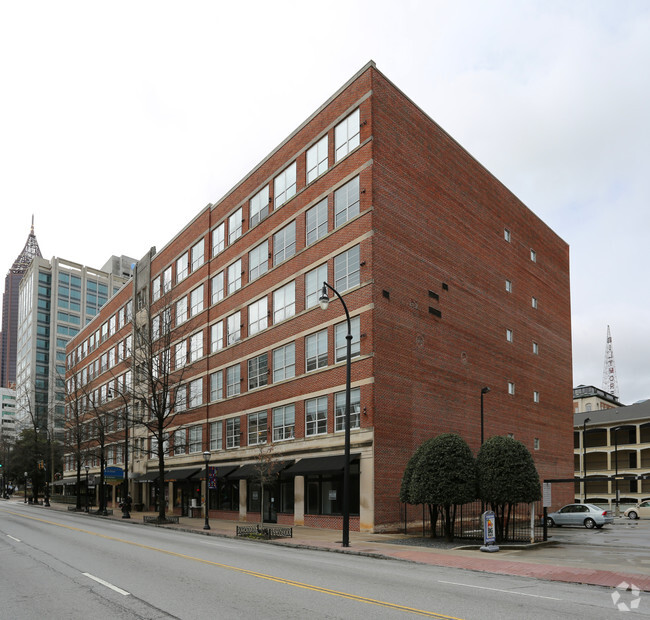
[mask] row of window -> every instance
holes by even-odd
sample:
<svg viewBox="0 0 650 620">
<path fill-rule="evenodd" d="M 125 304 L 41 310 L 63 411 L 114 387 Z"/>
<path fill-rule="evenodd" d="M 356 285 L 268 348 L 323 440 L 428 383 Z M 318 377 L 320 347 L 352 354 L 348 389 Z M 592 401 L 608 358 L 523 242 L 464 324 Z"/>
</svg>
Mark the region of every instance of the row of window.
<svg viewBox="0 0 650 620">
<path fill-rule="evenodd" d="M 508 228 L 504 228 L 504 240 L 511 244 L 512 238 L 511 232 Z M 531 248 L 530 249 L 530 260 L 533 262 L 537 262 L 537 254 L 535 250 Z"/>
<path fill-rule="evenodd" d="M 514 382 L 508 382 L 508 394 L 512 396 L 514 396 L 516 392 L 516 386 Z M 535 403 L 539 403 L 540 401 L 540 392 L 538 391 L 533 391 L 533 402 Z"/>
</svg>

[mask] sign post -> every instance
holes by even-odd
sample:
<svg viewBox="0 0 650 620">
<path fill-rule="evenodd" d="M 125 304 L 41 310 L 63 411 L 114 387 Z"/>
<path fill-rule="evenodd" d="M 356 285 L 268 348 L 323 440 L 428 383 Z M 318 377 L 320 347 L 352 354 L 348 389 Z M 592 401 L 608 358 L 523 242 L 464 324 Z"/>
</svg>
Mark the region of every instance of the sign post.
<svg viewBox="0 0 650 620">
<path fill-rule="evenodd" d="M 499 547 L 494 544 L 496 540 L 496 529 L 495 516 L 493 511 L 485 511 L 482 515 L 484 539 L 484 544 L 480 549 L 481 551 L 488 552 L 499 552 Z"/>
</svg>

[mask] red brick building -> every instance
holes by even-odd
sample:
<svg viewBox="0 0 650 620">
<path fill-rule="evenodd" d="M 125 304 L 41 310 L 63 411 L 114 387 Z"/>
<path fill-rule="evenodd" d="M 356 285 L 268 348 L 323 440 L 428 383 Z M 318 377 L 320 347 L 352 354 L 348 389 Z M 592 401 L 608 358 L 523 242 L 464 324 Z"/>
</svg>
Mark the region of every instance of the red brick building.
<svg viewBox="0 0 650 620">
<path fill-rule="evenodd" d="M 134 383 L 133 328 L 128 307 L 136 287 L 134 317 L 157 334 L 164 317 L 171 319 L 171 368 L 183 367 L 183 390 L 168 440 L 166 500 L 171 510 L 182 511 L 200 496 L 204 450 L 211 450 L 210 464 L 217 467 L 218 490 L 210 491 L 211 516 L 258 520 L 261 497 L 253 469 L 267 440 L 279 475 L 264 499 L 265 517 L 279 522 L 340 527 L 345 373 L 345 314 L 334 298 L 325 312 L 317 302 L 324 279 L 343 295 L 352 320 L 352 529 L 382 530 L 399 522 L 399 485 L 406 462 L 422 441 L 448 430 L 461 434 L 476 454 L 480 444 L 480 392 L 485 385 L 485 436 L 510 433 L 528 446 L 542 478 L 570 478 L 573 470 L 571 408 L 572 390 L 568 246 L 419 108 L 369 63 L 217 203 L 207 206 L 159 252 L 152 251 L 139 264 L 135 284 L 120 291 L 69 345 L 68 384 L 73 378 L 108 407 L 122 405 L 110 396 Z M 157 474 L 150 440 L 138 425 L 129 430 L 129 461 L 135 503 L 152 504 L 151 481 Z M 116 425 L 108 443 L 110 463 L 124 461 L 124 430 Z M 69 453 L 64 474 L 69 480 L 75 467 Z"/>
</svg>

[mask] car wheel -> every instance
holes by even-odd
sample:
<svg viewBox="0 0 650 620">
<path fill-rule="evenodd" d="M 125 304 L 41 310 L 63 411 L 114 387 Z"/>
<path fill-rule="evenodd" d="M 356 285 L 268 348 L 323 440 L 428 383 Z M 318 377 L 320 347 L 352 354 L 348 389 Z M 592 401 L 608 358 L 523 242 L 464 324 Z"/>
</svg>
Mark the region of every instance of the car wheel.
<svg viewBox="0 0 650 620">
<path fill-rule="evenodd" d="M 635 520 L 639 518 L 637 512 L 633 511 L 630 511 L 628 514 L 628 518 Z"/>
<path fill-rule="evenodd" d="M 594 520 L 591 518 L 587 518 L 584 522 L 584 526 L 588 529 L 592 529 L 594 528 L 596 524 Z"/>
<path fill-rule="evenodd" d="M 546 521 L 547 527 L 553 527 L 555 526 L 555 522 L 554 521 L 551 517 L 547 517 L 547 523 Z"/>
</svg>

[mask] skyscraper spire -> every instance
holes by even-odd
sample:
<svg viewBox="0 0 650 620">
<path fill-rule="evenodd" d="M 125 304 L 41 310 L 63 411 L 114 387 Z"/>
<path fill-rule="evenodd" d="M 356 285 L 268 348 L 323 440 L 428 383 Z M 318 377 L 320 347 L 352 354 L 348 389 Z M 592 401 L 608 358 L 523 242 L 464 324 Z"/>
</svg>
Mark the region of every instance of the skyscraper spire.
<svg viewBox="0 0 650 620">
<path fill-rule="evenodd" d="M 10 273 L 24 273 L 27 269 L 35 256 L 42 257 L 41 253 L 34 231 L 34 216 L 32 215 L 31 229 L 24 247 L 22 251 L 13 264 L 10 270 Z"/>
<path fill-rule="evenodd" d="M 612 343 L 612 339 L 610 331 L 610 327 L 608 324 L 607 331 L 607 339 L 604 363 L 602 383 L 602 389 L 618 398 L 619 396 L 619 389 L 615 364 Z"/>
</svg>

